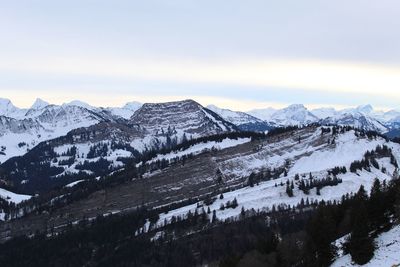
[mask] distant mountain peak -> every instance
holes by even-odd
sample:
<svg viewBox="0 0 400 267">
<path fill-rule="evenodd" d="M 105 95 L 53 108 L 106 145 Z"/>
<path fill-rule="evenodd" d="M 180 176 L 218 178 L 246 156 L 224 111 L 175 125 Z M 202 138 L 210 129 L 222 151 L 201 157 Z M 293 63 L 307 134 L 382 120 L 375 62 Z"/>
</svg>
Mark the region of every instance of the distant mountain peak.
<svg viewBox="0 0 400 267">
<path fill-rule="evenodd" d="M 0 98 L 0 106 L 12 104 L 11 102 L 12 101 L 6 98 Z"/>
<path fill-rule="evenodd" d="M 135 101 L 130 101 L 132 102 L 128 102 L 121 108 L 135 111 L 142 106 L 142 103 Z"/>
<path fill-rule="evenodd" d="M 9 99 L 4 98 L 0 98 L 0 115 L 3 115 L 3 111 L 5 113 L 11 110 L 16 109 L 16 108 Z"/>
<path fill-rule="evenodd" d="M 373 109 L 372 105 L 368 104 L 364 105 L 361 105 L 356 108 L 357 111 L 365 114 L 371 114 L 369 113 L 373 112 L 374 108 Z"/>
<path fill-rule="evenodd" d="M 68 106 L 73 106 L 82 107 L 88 109 L 92 109 L 96 108 L 92 106 L 85 102 L 78 100 L 74 100 L 68 103 L 62 104 Z"/>
<path fill-rule="evenodd" d="M 42 109 L 51 104 L 49 104 L 49 103 L 45 101 L 40 98 L 37 98 L 31 107 L 31 109 L 38 110 Z"/>
<path fill-rule="evenodd" d="M 198 137 L 207 135 L 211 133 L 215 134 L 222 132 L 234 130 L 234 125 L 226 121 L 215 113 L 205 108 L 194 100 L 189 99 L 187 100 L 159 103 L 146 103 L 132 115 L 130 120 L 134 123 L 142 126 L 150 133 L 157 134 L 171 127 L 173 127 L 180 136 L 184 133 L 189 134 L 194 137 Z"/>
<path fill-rule="evenodd" d="M 301 109 L 306 110 L 307 108 L 302 104 L 292 104 L 287 107 L 283 109 L 292 110 L 297 110 Z"/>
</svg>

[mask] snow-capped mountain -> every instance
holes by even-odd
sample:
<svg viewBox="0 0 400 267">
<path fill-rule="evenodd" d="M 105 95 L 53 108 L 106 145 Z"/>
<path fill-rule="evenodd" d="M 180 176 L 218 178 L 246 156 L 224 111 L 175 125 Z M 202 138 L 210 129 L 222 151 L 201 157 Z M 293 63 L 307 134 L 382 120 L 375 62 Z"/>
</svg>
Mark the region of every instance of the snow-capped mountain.
<svg viewBox="0 0 400 267">
<path fill-rule="evenodd" d="M 309 111 L 304 105 L 295 104 L 279 110 L 275 110 L 271 108 L 260 110 L 249 111 L 248 113 L 252 114 L 256 117 L 264 120 L 271 125 L 287 126 L 292 125 L 305 125 L 310 123 L 317 122 L 324 124 L 333 124 L 346 125 L 366 130 L 377 131 L 381 133 L 386 133 L 391 132 L 391 137 L 396 136 L 400 127 L 400 112 L 393 110 L 387 111 L 387 112 L 376 110 L 369 104 L 347 109 L 339 110 L 329 107 L 325 108 L 325 107 L 314 109 Z"/>
<path fill-rule="evenodd" d="M 145 129 L 150 134 L 156 136 L 162 136 L 167 133 L 171 133 L 181 138 L 185 134 L 187 138 L 193 137 L 193 138 L 230 131 L 236 130 L 236 127 L 231 123 L 226 121 L 214 112 L 201 106 L 200 104 L 192 100 L 184 100 L 180 101 L 163 103 L 147 103 L 137 110 L 130 119 L 130 123 L 139 125 Z"/>
<path fill-rule="evenodd" d="M 48 106 L 49 105 L 50 105 L 49 103 L 45 101 L 40 98 L 37 98 L 33 104 L 30 109 L 33 110 L 40 110 Z"/>
<path fill-rule="evenodd" d="M 270 121 L 271 116 L 278 110 L 270 107 L 267 108 L 263 109 L 254 109 L 247 112 L 246 112 L 254 117 L 258 118 L 264 121 Z"/>
<path fill-rule="evenodd" d="M 305 125 L 316 122 L 320 119 L 319 118 L 310 112 L 304 105 L 300 104 L 293 104 L 283 109 L 279 110 L 272 114 L 270 120 L 276 124 L 279 125 L 283 126 L 292 125 Z"/>
<path fill-rule="evenodd" d="M 134 101 L 133 102 L 129 102 L 122 107 L 121 108 L 115 107 L 109 107 L 105 109 L 115 116 L 117 116 L 121 117 L 125 119 L 130 119 L 136 110 L 138 110 L 142 105 L 142 103 Z"/>
<path fill-rule="evenodd" d="M 261 121 L 261 120 L 243 112 L 238 112 L 227 109 L 218 108 L 217 106 L 213 105 L 208 105 L 207 108 L 212 111 L 216 113 L 226 120 L 232 123 L 232 124 L 239 125 L 252 122 L 257 122 Z"/>
<path fill-rule="evenodd" d="M 232 111 L 211 105 L 206 108 L 191 100 L 143 105 L 137 102 L 130 102 L 122 107 L 111 107 L 105 108 L 92 106 L 84 102 L 76 100 L 60 105 L 54 105 L 38 98 L 30 109 L 21 109 L 15 106 L 7 99 L 0 99 L 0 114 L 1 118 L 0 131 L 0 163 L 11 157 L 24 154 L 40 142 L 62 136 L 74 129 L 90 126 L 104 121 L 127 123 L 133 125 L 137 124 L 144 128 L 149 136 L 157 136 L 162 139 L 167 135 L 180 139 L 185 132 L 186 138 L 197 137 L 237 129 L 247 131 L 266 131 L 276 126 L 305 125 L 316 122 L 331 124 L 348 125 L 366 130 L 372 130 L 387 134 L 391 137 L 398 136 L 400 127 L 400 112 L 393 110 L 386 112 L 374 110 L 371 105 L 365 105 L 350 109 L 338 110 L 331 108 L 320 108 L 309 111 L 304 105 L 297 104 L 278 110 L 270 108 L 250 111 L 249 113 Z M 146 145 L 151 144 L 150 140 Z"/>
<path fill-rule="evenodd" d="M 63 106 L 74 106 L 81 107 L 85 108 L 89 110 L 93 110 L 97 109 L 96 107 L 92 106 L 85 102 L 78 100 L 73 100 L 73 101 L 66 103 L 63 104 Z"/>
<path fill-rule="evenodd" d="M 27 110 L 25 109 L 21 109 L 13 105 L 11 101 L 8 99 L 0 98 L 0 116 L 4 116 L 12 118 L 19 118 L 24 116 Z"/>
<path fill-rule="evenodd" d="M 358 112 L 362 113 L 363 114 L 372 114 L 374 112 L 374 108 L 369 104 L 365 104 L 367 105 L 361 105 L 355 108 L 355 111 Z"/>
<path fill-rule="evenodd" d="M 76 128 L 87 127 L 108 119 L 105 117 L 81 107 L 75 106 L 62 106 L 49 105 L 40 109 L 31 109 L 27 111 L 23 119 L 17 119 L 1 116 L 0 133 L 0 139 L 2 146 L 2 153 L 0 153 L 0 162 L 3 162 L 11 157 L 21 155 L 25 153 L 41 142 L 61 136 Z"/>
<path fill-rule="evenodd" d="M 341 113 L 333 117 L 329 117 L 321 121 L 322 124 L 334 124 L 346 126 L 350 126 L 361 129 L 369 131 L 369 130 L 374 131 L 381 132 L 379 133 L 384 133 L 388 130 L 387 129 L 383 124 L 373 118 L 363 114 L 363 113 L 358 112 L 355 112 L 351 113 Z"/>
<path fill-rule="evenodd" d="M 333 108 L 329 107 L 327 108 L 319 108 L 311 110 L 311 113 L 320 119 L 325 119 L 329 117 L 334 117 L 338 115 L 340 113 Z"/>
<path fill-rule="evenodd" d="M 16 107 L 7 99 L 0 100 L 0 162 L 4 162 L 11 157 L 22 155 L 41 142 L 65 135 L 70 131 L 77 128 L 86 127 L 105 121 L 116 121 L 124 118 L 114 113 L 112 108 L 106 109 L 93 107 L 81 101 L 75 101 L 61 105 L 54 105 L 38 98 L 30 109 L 20 109 Z M 132 115 L 134 111 L 129 111 Z"/>
<path fill-rule="evenodd" d="M 239 129 L 247 131 L 264 131 L 268 130 L 272 128 L 267 122 L 248 114 L 244 112 L 233 111 L 228 109 L 223 109 L 218 107 L 214 105 L 208 105 L 207 108 L 212 111 L 216 113 L 224 119 L 229 122 L 237 126 Z"/>
</svg>

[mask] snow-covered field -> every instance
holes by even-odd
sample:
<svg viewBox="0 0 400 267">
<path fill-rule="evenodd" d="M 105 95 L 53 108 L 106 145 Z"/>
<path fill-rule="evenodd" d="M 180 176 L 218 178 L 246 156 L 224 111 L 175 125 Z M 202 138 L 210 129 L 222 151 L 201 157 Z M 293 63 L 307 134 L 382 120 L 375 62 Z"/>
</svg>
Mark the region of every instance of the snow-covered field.
<svg viewBox="0 0 400 267">
<path fill-rule="evenodd" d="M 400 226 L 398 225 L 388 231 L 382 234 L 378 237 L 375 241 L 377 248 L 375 252 L 374 256 L 371 261 L 363 266 L 368 267 L 385 267 L 400 266 Z M 338 258 L 330 267 L 348 267 L 359 266 L 359 265 L 352 263 L 350 255 L 345 255 Z"/>
<path fill-rule="evenodd" d="M 372 186 L 374 179 L 377 178 L 382 181 L 392 179 L 389 175 L 383 173 L 376 169 L 372 169 L 371 172 L 363 171 L 357 174 L 348 172 L 348 173 L 337 176 L 344 181 L 336 186 L 329 186 L 323 187 L 320 191 L 320 195 L 316 195 L 316 188 L 312 189 L 307 196 L 295 186 L 294 193 L 294 197 L 289 197 L 286 193 L 286 182 L 289 178 L 291 180 L 295 177 L 285 177 L 274 180 L 263 182 L 253 187 L 247 187 L 229 192 L 223 194 L 224 198 L 222 200 L 218 198 L 214 203 L 209 206 L 211 211 L 216 210 L 217 218 L 222 219 L 238 216 L 243 206 L 245 210 L 255 209 L 253 210 L 271 210 L 274 205 L 277 206 L 282 204 L 291 206 L 299 204 L 302 198 L 311 201 L 332 200 L 340 201 L 342 196 L 347 193 L 356 192 L 362 184 L 368 192 Z M 163 223 L 165 219 L 168 221 L 174 216 L 185 216 L 190 210 L 193 214 L 196 210 L 200 212 L 202 207 L 198 208 L 196 203 L 160 215 L 159 223 Z M 230 208 L 224 210 L 220 210 L 221 203 L 225 205 L 228 201 L 232 202 L 236 198 L 239 206 L 234 209 Z M 315 179 L 322 178 L 323 173 L 312 173 Z M 390 170 L 395 169 L 386 161 L 384 165 Z M 284 182 L 284 186 L 279 186 L 280 182 Z M 208 206 L 203 205 L 206 210 Z M 199 204 L 202 205 L 201 201 Z"/>
<path fill-rule="evenodd" d="M 101 158 L 111 161 L 114 168 L 118 168 L 123 166 L 122 162 L 118 161 L 118 158 L 127 158 L 132 156 L 131 152 L 121 149 L 111 150 L 110 144 L 107 142 L 92 143 L 87 143 L 78 144 L 70 145 L 64 145 L 54 148 L 54 152 L 58 154 L 57 162 L 51 162 L 51 166 L 62 167 L 65 169 L 63 173 L 59 174 L 58 176 L 62 175 L 66 173 L 78 173 L 79 171 L 83 171 L 89 174 L 93 173 L 88 170 L 80 170 L 75 167 L 79 164 L 83 164 L 85 161 L 92 162 L 100 161 L 100 157 L 91 158 L 87 158 L 91 146 L 96 145 L 107 145 L 108 150 L 107 155 Z M 63 160 L 68 160 L 71 156 L 62 156 L 62 154 L 66 152 L 73 147 L 76 147 L 76 155 L 75 160 L 73 164 L 69 166 L 64 165 L 60 165 L 59 162 Z"/>
<path fill-rule="evenodd" d="M 0 198 L 2 198 L 8 201 L 9 202 L 13 202 L 17 204 L 25 200 L 27 200 L 31 198 L 31 196 L 30 195 L 26 195 L 18 194 L 11 192 L 2 188 L 0 188 Z"/>
</svg>

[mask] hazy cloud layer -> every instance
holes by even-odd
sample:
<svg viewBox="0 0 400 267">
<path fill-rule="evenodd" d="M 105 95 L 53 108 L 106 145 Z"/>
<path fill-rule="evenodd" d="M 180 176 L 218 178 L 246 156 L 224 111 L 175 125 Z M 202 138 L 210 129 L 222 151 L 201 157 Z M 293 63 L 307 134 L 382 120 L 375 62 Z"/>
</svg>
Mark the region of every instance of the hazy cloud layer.
<svg viewBox="0 0 400 267">
<path fill-rule="evenodd" d="M 246 109 L 250 106 L 276 105 L 297 102 L 309 104 L 352 105 L 366 103 L 394 109 L 400 101 L 400 34 L 400 1 L 343 1 L 160 1 L 25 1 L 1 3 L 0 10 L 0 96 L 9 97 L 18 104 L 27 106 L 35 96 L 52 99 L 57 102 L 78 98 L 100 105 L 120 105 L 124 100 L 161 101 L 175 97 L 183 98 L 196 97 L 203 102 L 216 101 L 217 105 L 229 105 L 233 108 Z"/>
</svg>

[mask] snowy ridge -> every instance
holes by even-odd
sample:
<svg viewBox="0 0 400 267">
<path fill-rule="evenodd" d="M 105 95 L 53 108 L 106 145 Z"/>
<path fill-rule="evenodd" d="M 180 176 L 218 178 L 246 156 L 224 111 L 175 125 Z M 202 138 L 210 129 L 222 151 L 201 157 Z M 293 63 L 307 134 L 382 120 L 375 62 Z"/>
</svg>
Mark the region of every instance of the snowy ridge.
<svg viewBox="0 0 400 267">
<path fill-rule="evenodd" d="M 247 113 L 234 111 L 227 109 L 218 108 L 217 106 L 213 105 L 208 105 L 207 108 L 218 114 L 220 116 L 227 121 L 233 124 L 238 125 L 249 123 L 252 123 L 261 122 L 263 121 L 259 119 L 248 114 Z"/>
<path fill-rule="evenodd" d="M 371 139 L 357 136 L 354 130 L 338 134 L 333 145 L 331 141 L 333 137 L 329 134 L 321 135 L 320 127 L 312 131 L 308 127 L 294 135 L 277 142 L 265 143 L 259 150 L 249 154 L 219 162 L 219 168 L 227 181 L 241 177 L 248 177 L 252 172 L 257 173 L 266 169 L 280 168 L 287 166 L 287 176 L 282 175 L 277 179 L 261 182 L 253 187 L 246 187 L 225 193 L 222 200 L 218 198 L 209 206 L 211 210 L 216 210 L 216 216 L 221 219 L 225 219 L 238 216 L 243 206 L 245 210 L 271 210 L 274 205 L 298 205 L 302 199 L 311 201 L 332 200 L 340 201 L 343 195 L 357 191 L 362 184 L 368 193 L 375 179 L 390 181 L 396 169 L 391 163 L 389 158 L 378 158 L 379 170 L 373 167 L 369 170 L 360 170 L 355 173 L 349 171 L 350 164 L 356 160 L 361 160 L 366 152 L 374 150 L 378 146 L 386 145 L 391 148 L 397 160 L 400 160 L 400 145 L 395 143 L 387 142 L 382 138 Z M 298 184 L 295 180 L 296 173 L 303 179 L 308 179 L 310 173 L 315 181 L 327 178 L 329 169 L 345 166 L 348 172 L 338 174 L 337 178 L 342 181 L 334 186 L 324 186 L 317 195 L 317 188 L 310 189 L 310 194 L 306 194 L 298 188 Z M 160 214 L 160 226 L 166 219 L 167 223 L 174 216 L 185 216 L 188 211 L 194 212 L 204 204 L 200 202 L 170 211 L 166 214 Z M 286 192 L 286 181 L 295 181 L 294 197 L 289 197 Z M 238 207 L 221 210 L 219 206 L 235 199 L 238 203 Z M 298 136 L 302 137 L 299 143 Z"/>
<path fill-rule="evenodd" d="M 262 120 L 278 125 L 284 126 L 293 125 L 306 125 L 310 123 L 317 122 L 328 124 L 332 124 L 345 125 L 367 130 L 377 131 L 383 133 L 387 132 L 390 129 L 398 129 L 400 126 L 400 111 L 394 110 L 384 111 L 376 110 L 370 105 L 363 105 L 353 108 L 339 110 L 329 107 L 318 108 L 309 111 L 304 105 L 299 104 L 295 104 L 279 110 L 271 108 L 252 110 L 247 113 Z"/>
<path fill-rule="evenodd" d="M 249 114 L 255 117 L 264 121 L 271 121 L 271 117 L 277 110 L 278 109 L 270 108 L 267 108 L 263 109 L 256 109 L 248 111 L 247 114 Z"/>
</svg>

